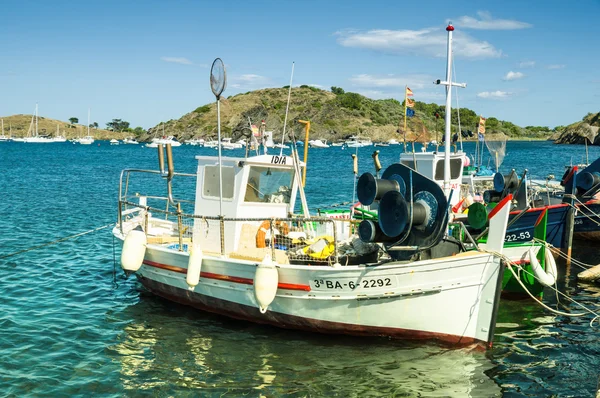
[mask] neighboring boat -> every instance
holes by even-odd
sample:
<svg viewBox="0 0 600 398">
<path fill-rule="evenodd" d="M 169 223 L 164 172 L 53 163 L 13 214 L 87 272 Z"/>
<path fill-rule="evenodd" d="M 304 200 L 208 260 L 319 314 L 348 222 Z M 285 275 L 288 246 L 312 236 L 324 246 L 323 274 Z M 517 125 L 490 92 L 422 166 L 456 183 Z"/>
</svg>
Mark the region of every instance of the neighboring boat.
<svg viewBox="0 0 600 398">
<path fill-rule="evenodd" d="M 219 144 L 218 141 L 214 140 L 209 140 L 211 141 L 205 141 L 204 146 L 206 148 L 217 148 Z"/>
<path fill-rule="evenodd" d="M 389 139 L 387 142 L 388 144 L 393 145 L 399 145 L 399 142 L 395 139 Z"/>
<path fill-rule="evenodd" d="M 38 129 L 38 104 L 36 103 L 35 115 L 32 117 L 32 121 L 30 127 L 28 135 L 24 138 L 22 142 L 29 143 L 51 143 L 54 141 L 50 137 L 46 136 L 40 136 Z M 35 135 L 33 135 L 34 118 L 35 116 Z"/>
<path fill-rule="evenodd" d="M 335 142 L 331 143 L 331 146 L 336 147 L 341 147 L 345 145 L 346 144 L 342 141 L 340 142 Z"/>
<path fill-rule="evenodd" d="M 181 146 L 181 143 L 177 141 L 174 137 L 175 136 L 169 136 L 165 135 L 164 128 L 164 123 L 162 123 L 162 136 L 160 137 L 156 137 L 152 138 L 151 142 L 146 144 L 146 147 L 151 148 L 155 148 L 159 146 L 157 145 L 170 145 L 173 147 L 177 147 Z"/>
<path fill-rule="evenodd" d="M 77 142 L 82 145 L 90 145 L 95 142 L 95 141 L 94 137 L 90 134 L 90 109 L 88 109 L 88 116 L 87 131 L 87 135 L 83 137 L 79 138 Z"/>
<path fill-rule="evenodd" d="M 58 123 L 57 125 L 57 129 L 56 134 L 52 139 L 53 142 L 65 142 L 67 141 L 66 137 L 60 134 L 60 128 Z"/>
<path fill-rule="evenodd" d="M 204 144 L 204 139 L 193 138 L 191 139 L 185 140 L 184 143 L 185 145 L 198 146 L 203 146 Z"/>
<path fill-rule="evenodd" d="M 334 219 L 309 216 L 300 180 L 302 163 L 291 157 L 262 155 L 246 158 L 195 156 L 198 164 L 195 174 L 175 173 L 171 149 L 167 147 L 167 171 L 159 155 L 159 170 L 126 169 L 120 175 L 118 220 L 112 234 L 123 243 L 121 264 L 127 274 L 134 273 L 143 286 L 156 295 L 207 311 L 258 323 L 315 332 L 414 339 L 433 339 L 459 346 L 478 344 L 491 347 L 499 302 L 502 262 L 492 253 L 501 253 L 507 224 L 510 195 L 491 212 L 488 241 L 477 250 L 466 251 L 463 244 L 447 237 L 448 225 L 447 198 L 438 184 L 402 164 L 394 164 L 384 171 L 376 196 L 382 216 L 377 224 L 364 220 L 359 227 L 363 240 L 353 240 L 351 251 L 343 252 L 343 243 Z M 184 191 L 173 195 L 172 180 L 196 178 L 195 197 L 184 201 Z M 166 178 L 166 188 L 163 194 L 139 190 L 145 185 L 136 184 L 135 194 L 129 187 L 139 176 L 148 189 L 158 187 L 147 178 Z M 303 200 L 304 217 L 292 217 L 298 192 Z M 447 27 L 449 57 L 453 27 Z M 385 248 L 386 258 L 380 262 L 378 252 Z M 334 181 L 327 189 L 335 189 Z M 407 190 L 400 194 L 400 185 Z"/>
<path fill-rule="evenodd" d="M 373 145 L 372 141 L 369 139 L 365 139 L 361 138 L 358 136 L 351 136 L 347 141 L 346 139 L 345 143 L 348 148 L 355 148 L 369 146 Z"/>
<path fill-rule="evenodd" d="M 5 142 L 10 141 L 12 137 L 9 135 L 10 136 L 6 136 L 4 133 L 4 127 L 3 118 L 1 121 L 1 129 L 0 142 Z"/>
<path fill-rule="evenodd" d="M 228 150 L 239 149 L 243 148 L 242 144 L 237 142 L 233 143 L 231 138 L 226 137 L 221 139 L 221 147 Z"/>
<path fill-rule="evenodd" d="M 116 139 L 111 139 L 109 142 L 110 145 L 118 145 L 121 143 Z"/>
<path fill-rule="evenodd" d="M 135 138 L 131 137 L 125 137 L 127 138 L 123 139 L 123 144 L 136 145 L 140 144 L 139 143 Z"/>
<path fill-rule="evenodd" d="M 389 147 L 390 144 L 388 143 L 381 142 L 377 142 L 373 144 L 374 146 L 379 147 Z"/>
<path fill-rule="evenodd" d="M 323 140 L 318 139 L 314 140 L 310 140 L 309 143 L 310 147 L 313 148 L 329 148 L 329 145 L 327 144 L 327 140 Z"/>
</svg>

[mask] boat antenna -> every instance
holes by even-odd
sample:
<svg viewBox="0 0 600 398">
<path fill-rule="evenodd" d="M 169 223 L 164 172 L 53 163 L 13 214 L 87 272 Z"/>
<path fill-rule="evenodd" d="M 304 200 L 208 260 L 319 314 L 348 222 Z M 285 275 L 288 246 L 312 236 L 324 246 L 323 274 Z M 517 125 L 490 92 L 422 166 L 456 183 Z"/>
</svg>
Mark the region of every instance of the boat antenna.
<svg viewBox="0 0 600 398">
<path fill-rule="evenodd" d="M 352 206 L 354 206 L 356 198 L 356 186 L 358 175 L 358 153 L 357 149 L 355 154 L 351 154 L 353 161 L 353 181 L 352 202 Z"/>
<path fill-rule="evenodd" d="M 455 91 L 457 108 L 457 115 L 458 129 L 458 133 L 460 144 L 460 150 L 463 151 L 463 140 L 461 127 L 460 116 L 460 110 L 458 93 L 458 89 L 456 87 Z M 454 62 L 452 63 L 454 78 L 457 79 L 455 64 Z"/>
<path fill-rule="evenodd" d="M 448 33 L 446 81 L 437 80 L 433 83 L 446 86 L 445 124 L 444 141 L 445 141 L 444 152 L 444 192 L 447 198 L 449 198 L 450 192 L 450 171 L 451 121 L 451 86 L 462 87 L 466 87 L 466 84 L 462 83 L 452 83 L 452 33 L 454 30 L 453 24 L 449 23 L 446 29 Z"/>
<path fill-rule="evenodd" d="M 283 145 L 285 141 L 285 134 L 287 122 L 289 107 L 291 95 L 292 83 L 293 79 L 295 62 L 292 62 L 292 68 L 289 87 L 288 91 L 288 95 L 286 109 L 284 120 L 283 130 L 281 144 L 282 144 L 280 152 L 280 156 L 284 155 L 283 154 Z"/>
<path fill-rule="evenodd" d="M 217 110 L 217 122 L 218 144 L 218 154 L 219 176 L 219 215 L 223 217 L 222 204 L 222 193 L 223 189 L 222 168 L 221 132 L 220 107 L 220 97 L 226 86 L 226 74 L 225 67 L 221 58 L 216 58 L 213 62 L 210 75 L 210 83 L 211 89 L 216 98 Z"/>
</svg>

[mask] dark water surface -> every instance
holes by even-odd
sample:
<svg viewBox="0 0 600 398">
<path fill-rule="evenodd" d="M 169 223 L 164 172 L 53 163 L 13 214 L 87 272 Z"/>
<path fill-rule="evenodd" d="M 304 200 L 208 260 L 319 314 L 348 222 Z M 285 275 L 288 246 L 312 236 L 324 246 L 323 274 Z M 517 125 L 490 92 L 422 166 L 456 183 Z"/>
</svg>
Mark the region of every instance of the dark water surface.
<svg viewBox="0 0 600 398">
<path fill-rule="evenodd" d="M 126 280 L 114 264 L 120 253 L 108 229 L 0 260 L 0 396 L 152 396 L 347 397 L 432 396 L 436 397 L 543 396 L 579 397 L 594 396 L 600 368 L 600 328 L 590 327 L 591 315 L 576 318 L 554 315 L 530 300 L 502 301 L 493 349 L 487 353 L 381 339 L 326 336 L 263 327 L 203 313 L 151 296 L 133 278 Z M 93 145 L 0 143 L 0 159 L 3 171 L 0 181 L 0 256 L 116 222 L 119 172 L 126 167 L 157 169 L 156 150 L 131 145 L 112 146 L 104 141 Z M 353 181 L 350 149 L 331 148 L 309 150 L 307 197 L 311 209 L 352 200 Z M 528 168 L 531 176 L 542 179 L 551 174 L 561 178 L 564 164 L 581 162 L 586 153 L 583 146 L 558 146 L 545 142 L 509 142 L 503 170 Z M 600 287 L 577 283 L 575 276 L 579 269 L 559 264 L 559 290 L 596 311 L 600 302 Z M 215 155 L 217 150 L 192 147 L 174 148 L 176 171 L 195 172 L 195 154 Z M 575 256 L 590 265 L 600 262 L 598 243 L 578 243 L 574 249 Z M 373 147 L 359 148 L 360 172 L 371 171 Z M 398 159 L 399 146 L 379 148 L 383 167 Z M 582 312 L 575 305 L 560 297 L 558 309 Z M 543 302 L 556 308 L 558 298 L 548 289 Z M 600 156 L 600 148 L 590 148 L 590 160 Z M 242 156 L 242 151 L 226 153 Z"/>
</svg>

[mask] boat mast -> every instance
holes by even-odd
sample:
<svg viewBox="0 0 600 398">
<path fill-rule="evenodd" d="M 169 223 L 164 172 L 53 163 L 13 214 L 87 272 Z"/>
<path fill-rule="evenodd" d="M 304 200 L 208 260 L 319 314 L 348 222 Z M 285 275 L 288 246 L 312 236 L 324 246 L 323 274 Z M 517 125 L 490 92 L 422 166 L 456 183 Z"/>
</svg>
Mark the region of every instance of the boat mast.
<svg viewBox="0 0 600 398">
<path fill-rule="evenodd" d="M 38 134 L 38 105 L 36 102 L 35 117 L 35 135 L 37 138 Z"/>
<path fill-rule="evenodd" d="M 452 33 L 454 30 L 453 24 L 449 23 L 446 29 L 448 33 L 447 56 L 447 61 L 446 80 L 444 81 L 437 80 L 435 83 L 447 86 L 446 87 L 445 124 L 445 128 L 444 139 L 445 143 L 444 158 L 444 182 L 443 186 L 446 197 L 449 197 L 450 193 L 450 149 L 451 141 L 450 143 L 451 135 L 451 90 L 452 86 L 465 88 L 467 84 L 461 83 L 452 83 Z"/>
<path fill-rule="evenodd" d="M 88 114 L 87 131 L 87 135 L 89 138 L 90 134 L 89 130 L 90 120 L 90 108 L 88 108 Z"/>
</svg>

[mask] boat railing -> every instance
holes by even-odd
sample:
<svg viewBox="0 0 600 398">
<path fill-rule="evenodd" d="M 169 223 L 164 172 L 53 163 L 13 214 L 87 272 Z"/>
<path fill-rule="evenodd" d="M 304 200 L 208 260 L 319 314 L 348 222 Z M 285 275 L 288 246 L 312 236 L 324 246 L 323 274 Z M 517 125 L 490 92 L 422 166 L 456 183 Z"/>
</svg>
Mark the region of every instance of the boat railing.
<svg viewBox="0 0 600 398">
<path fill-rule="evenodd" d="M 196 242 L 206 252 L 235 258 L 261 261 L 269 251 L 273 260 L 279 263 L 306 265 L 332 265 L 340 263 L 340 257 L 338 237 L 339 232 L 336 220 L 328 217 L 246 218 L 236 218 L 190 214 L 182 212 L 180 206 L 174 210 L 145 206 L 146 200 L 143 196 L 138 203 L 125 200 L 119 201 L 120 227 L 124 236 L 132 229 L 141 226 L 147 237 L 148 243 L 159 244 L 178 251 L 189 251 Z M 348 262 L 348 256 L 344 256 L 342 262 Z"/>
<path fill-rule="evenodd" d="M 158 206 L 158 203 L 164 202 L 164 207 L 167 212 L 174 203 L 183 205 L 184 209 L 188 208 L 193 208 L 194 201 L 190 199 L 157 195 L 142 194 L 136 193 L 130 193 L 131 179 L 132 175 L 158 176 L 166 178 L 167 173 L 163 171 L 139 169 L 126 169 L 121 172 L 118 197 L 120 202 L 118 203 L 132 201 L 135 197 L 138 201 L 138 206 L 131 209 L 125 207 L 119 206 L 118 221 L 119 225 L 122 226 L 122 221 L 123 211 L 129 211 L 134 212 L 138 209 L 140 204 L 139 199 L 143 198 L 142 206 L 151 205 Z M 193 178 L 192 183 L 195 181 L 196 174 L 182 173 L 173 173 L 173 177 L 180 177 Z M 189 189 L 193 192 L 193 188 Z"/>
</svg>

